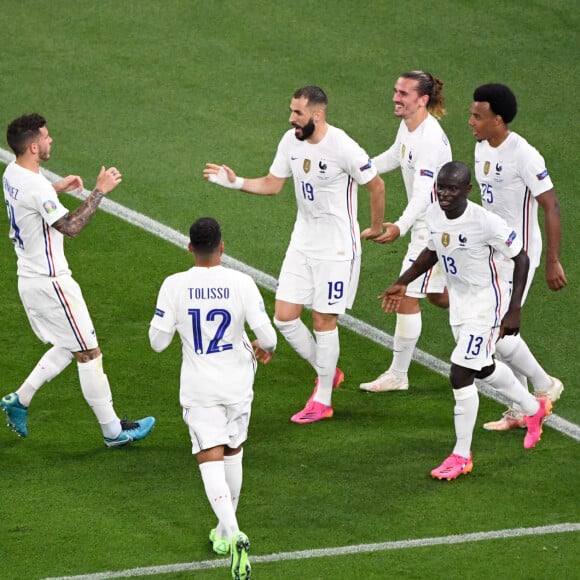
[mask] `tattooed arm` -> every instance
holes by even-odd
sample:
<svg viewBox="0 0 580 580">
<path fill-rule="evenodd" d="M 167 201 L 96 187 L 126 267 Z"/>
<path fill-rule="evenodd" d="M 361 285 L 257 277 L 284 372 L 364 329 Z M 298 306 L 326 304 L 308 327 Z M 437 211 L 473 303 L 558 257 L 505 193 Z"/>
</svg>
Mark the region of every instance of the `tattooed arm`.
<svg viewBox="0 0 580 580">
<path fill-rule="evenodd" d="M 64 235 L 71 238 L 75 238 L 86 225 L 95 213 L 102 199 L 109 193 L 122 181 L 122 177 L 119 171 L 113 167 L 105 170 L 105 167 L 102 167 L 97 180 L 96 186 L 83 203 L 75 210 L 67 214 L 51 225 L 58 231 Z"/>
</svg>

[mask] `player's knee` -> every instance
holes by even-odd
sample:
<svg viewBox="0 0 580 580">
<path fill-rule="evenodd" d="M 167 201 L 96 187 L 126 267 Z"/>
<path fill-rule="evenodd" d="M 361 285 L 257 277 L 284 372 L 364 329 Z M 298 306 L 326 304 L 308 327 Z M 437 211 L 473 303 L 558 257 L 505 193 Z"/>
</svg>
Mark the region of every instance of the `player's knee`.
<svg viewBox="0 0 580 580">
<path fill-rule="evenodd" d="M 468 386 L 473 384 L 476 372 L 472 369 L 453 364 L 452 363 L 450 371 L 450 379 L 453 389 L 460 389 Z"/>
<path fill-rule="evenodd" d="M 280 320 L 274 317 L 273 322 L 276 328 L 282 333 L 285 331 L 289 331 L 295 328 L 298 324 L 300 320 L 298 317 L 292 320 Z"/>
<path fill-rule="evenodd" d="M 496 352 L 499 356 L 502 361 L 506 362 L 510 362 L 517 347 L 521 339 L 520 335 L 506 335 L 498 340 L 495 346 Z"/>
<path fill-rule="evenodd" d="M 74 352 L 73 354 L 76 359 L 78 363 L 85 363 L 95 359 L 102 355 L 99 347 L 96 348 L 83 351 Z"/>
</svg>

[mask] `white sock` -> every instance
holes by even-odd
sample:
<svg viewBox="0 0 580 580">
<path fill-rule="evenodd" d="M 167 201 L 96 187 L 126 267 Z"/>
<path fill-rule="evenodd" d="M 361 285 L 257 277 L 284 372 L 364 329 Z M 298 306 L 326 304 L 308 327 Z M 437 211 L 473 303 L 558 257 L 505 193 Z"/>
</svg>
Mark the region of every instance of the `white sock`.
<svg viewBox="0 0 580 580">
<path fill-rule="evenodd" d="M 316 369 L 316 342 L 312 334 L 300 318 L 290 321 L 279 321 L 274 318 L 273 322 L 285 339 L 300 356 L 305 359 Z"/>
<path fill-rule="evenodd" d="M 243 478 L 243 469 L 242 465 L 243 453 L 243 448 L 240 452 L 234 455 L 224 456 L 224 465 L 226 481 L 230 490 L 232 504 L 235 512 L 237 508 L 241 491 Z"/>
<path fill-rule="evenodd" d="M 70 351 L 62 348 L 52 346 L 41 358 L 33 370 L 16 392 L 22 405 L 28 407 L 37 391 L 45 384 L 61 373 L 72 361 L 74 357 Z"/>
<path fill-rule="evenodd" d="M 498 340 L 496 344 L 496 351 L 500 356 L 502 361 L 506 363 L 514 372 L 519 381 L 522 375 L 530 379 L 536 391 L 540 391 L 547 390 L 551 384 L 550 376 L 545 371 L 531 352 L 527 344 L 520 335 L 508 335 Z M 527 387 L 527 381 L 523 384 Z"/>
<path fill-rule="evenodd" d="M 397 320 L 395 329 L 393 351 L 393 357 L 390 369 L 396 371 L 405 376 L 408 372 L 414 351 L 422 330 L 422 321 L 421 312 L 413 314 L 396 314 L 396 320 Z"/>
<path fill-rule="evenodd" d="M 507 365 L 501 361 L 495 360 L 495 371 L 483 380 L 514 403 L 517 411 L 520 407 L 526 415 L 533 415 L 539 410 L 539 402 L 521 384 Z"/>
<path fill-rule="evenodd" d="M 316 341 L 316 368 L 318 375 L 318 388 L 314 400 L 328 406 L 331 406 L 332 390 L 332 385 L 338 361 L 340 350 L 338 329 L 336 328 L 331 331 L 319 332 L 315 331 Z"/>
<path fill-rule="evenodd" d="M 121 432 L 121 426 L 120 421 L 114 410 L 112 400 L 112 396 L 107 376 L 103 371 L 102 358 L 102 354 L 100 356 L 87 362 L 77 364 L 82 393 L 86 401 L 93 411 L 101 427 L 104 437 L 111 438 L 115 438 L 119 436 Z"/>
<path fill-rule="evenodd" d="M 454 409 L 454 420 L 456 436 L 456 444 L 453 453 L 466 458 L 470 457 L 472 438 L 478 411 L 479 401 L 477 387 L 473 384 L 459 389 L 453 389 L 453 393 L 456 401 Z"/>
<path fill-rule="evenodd" d="M 215 514 L 219 522 L 218 527 L 218 532 L 223 529 L 222 535 L 231 539 L 234 533 L 238 531 L 238 525 L 232 501 L 228 484 L 226 480 L 224 461 L 208 461 L 199 465 L 200 471 L 204 485 L 205 491 L 211 507 Z"/>
</svg>

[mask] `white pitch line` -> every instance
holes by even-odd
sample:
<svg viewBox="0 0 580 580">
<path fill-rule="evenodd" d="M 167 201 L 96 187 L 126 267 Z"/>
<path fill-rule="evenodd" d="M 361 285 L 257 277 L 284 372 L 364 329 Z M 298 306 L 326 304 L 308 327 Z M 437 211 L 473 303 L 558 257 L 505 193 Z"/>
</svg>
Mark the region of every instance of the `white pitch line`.
<svg viewBox="0 0 580 580">
<path fill-rule="evenodd" d="M 115 216 L 181 248 L 187 249 L 189 240 L 185 235 L 142 214 L 126 207 L 108 198 L 104 198 L 101 202 L 100 207 L 105 212 Z M 347 314 L 339 317 L 339 324 L 368 339 L 391 350 L 393 346 L 393 336 Z M 224 265 L 249 274 L 260 286 L 275 293 L 277 279 L 244 263 L 224 254 L 222 258 Z M 413 355 L 413 360 L 443 376 L 449 377 L 450 365 L 431 355 L 417 348 Z M 580 441 L 580 426 L 566 420 L 553 413 L 544 423 L 576 441 Z M 495 401 L 506 405 L 507 401 L 498 392 L 478 380 L 477 385 L 480 392 Z M 14 154 L 0 147 L 0 161 L 6 164 L 14 160 Z M 52 182 L 62 179 L 59 175 L 43 168 L 42 172 Z M 90 192 L 86 189 L 81 193 L 76 191 L 67 194 L 79 199 L 84 200 Z"/>
<path fill-rule="evenodd" d="M 580 531 L 580 523 L 565 523 L 531 528 L 520 528 L 418 539 L 387 542 L 311 550 L 277 553 L 260 556 L 254 556 L 250 559 L 252 564 L 287 561 L 335 556 L 424 547 L 428 546 L 460 544 L 499 539 L 519 538 L 549 534 L 576 532 Z M 152 576 L 187 571 L 196 571 L 200 570 L 227 567 L 231 564 L 229 559 L 213 559 L 202 561 L 159 566 L 133 568 L 115 572 L 111 571 L 92 574 L 46 578 L 43 580 L 105 580 L 143 576 Z"/>
</svg>

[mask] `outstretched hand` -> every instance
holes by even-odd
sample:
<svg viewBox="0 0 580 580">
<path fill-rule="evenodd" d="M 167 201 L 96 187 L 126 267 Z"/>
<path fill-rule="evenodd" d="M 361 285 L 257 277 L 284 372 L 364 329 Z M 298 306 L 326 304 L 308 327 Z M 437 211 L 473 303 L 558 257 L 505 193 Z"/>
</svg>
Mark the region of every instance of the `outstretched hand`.
<svg viewBox="0 0 580 580">
<path fill-rule="evenodd" d="M 388 243 L 392 243 L 400 237 L 400 229 L 397 225 L 387 222 L 382 224 L 386 231 L 372 240 L 376 242 L 384 244 Z"/>
<path fill-rule="evenodd" d="M 387 288 L 384 292 L 377 297 L 381 301 L 381 308 L 388 313 L 397 312 L 406 292 L 407 286 L 400 284 L 393 284 Z"/>
<path fill-rule="evenodd" d="M 235 172 L 229 167 L 225 165 L 219 165 L 211 163 L 206 163 L 206 166 L 203 172 L 203 176 L 211 182 L 230 189 L 241 189 L 243 183 L 243 179 L 236 176 Z"/>
<path fill-rule="evenodd" d="M 105 195 L 109 193 L 116 188 L 118 184 L 122 182 L 122 176 L 115 166 L 108 169 L 107 170 L 103 165 L 97 178 L 95 189 L 102 191 Z"/>
<path fill-rule="evenodd" d="M 372 228 L 367 228 L 362 231 L 360 235 L 361 239 L 371 240 L 375 240 L 384 233 L 382 228 L 373 230 Z"/>
<path fill-rule="evenodd" d="M 58 194 L 65 192 L 68 192 L 76 190 L 82 192 L 84 188 L 83 181 L 81 177 L 77 175 L 68 175 L 68 176 L 59 181 L 53 183 L 53 187 Z"/>
</svg>

